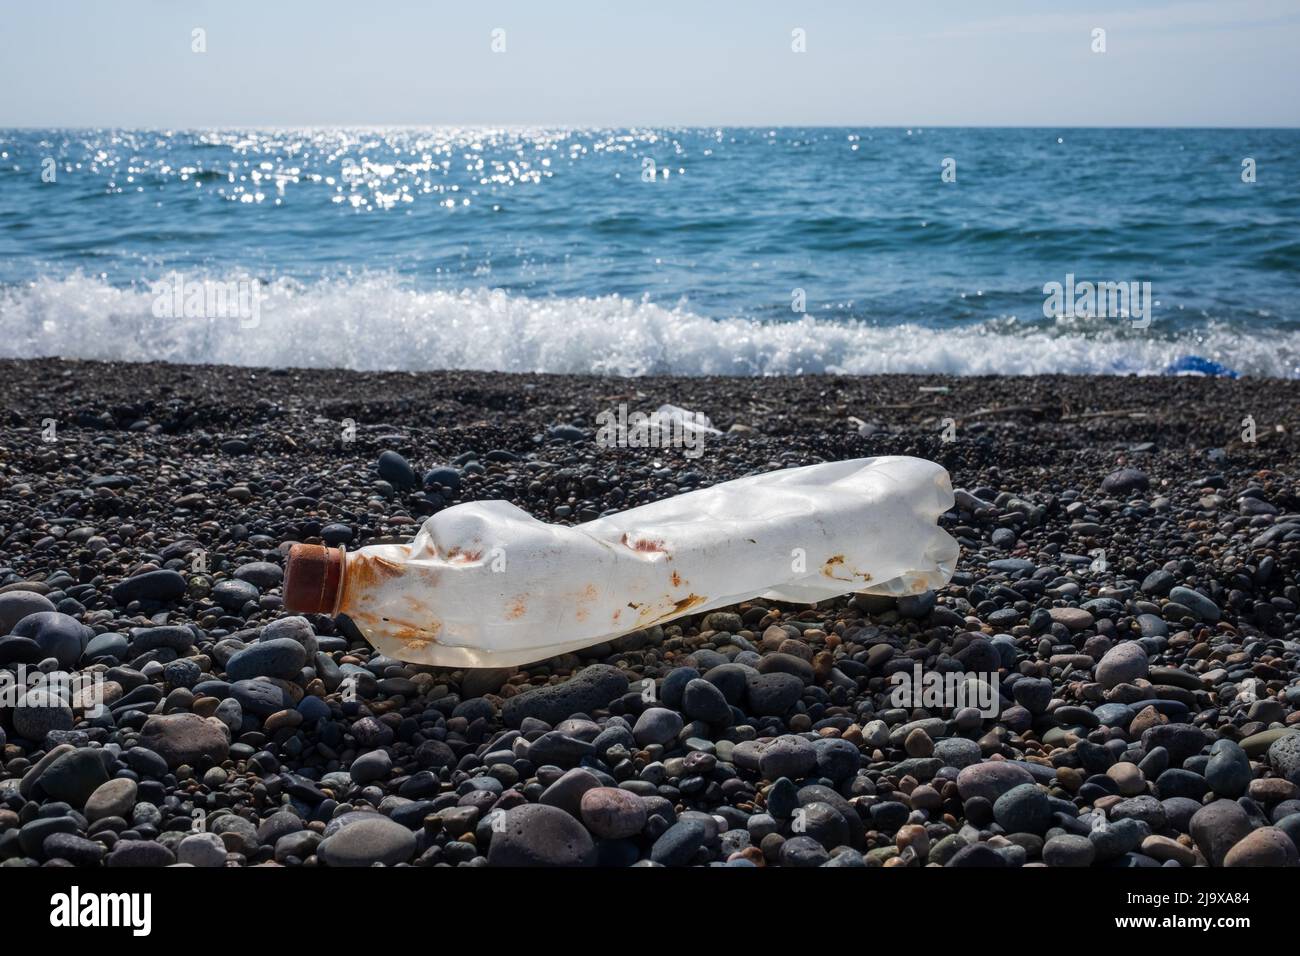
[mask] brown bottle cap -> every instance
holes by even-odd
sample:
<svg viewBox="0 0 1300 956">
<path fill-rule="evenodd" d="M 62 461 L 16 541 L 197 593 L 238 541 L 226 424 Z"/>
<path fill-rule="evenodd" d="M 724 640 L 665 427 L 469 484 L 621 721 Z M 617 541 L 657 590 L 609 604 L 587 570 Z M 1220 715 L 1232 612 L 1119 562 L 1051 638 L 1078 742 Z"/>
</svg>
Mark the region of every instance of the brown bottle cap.
<svg viewBox="0 0 1300 956">
<path fill-rule="evenodd" d="M 291 546 L 287 558 L 283 592 L 284 605 L 287 610 L 302 613 L 316 613 L 333 614 L 341 590 L 344 568 L 344 550 L 316 545 L 298 543 Z"/>
</svg>

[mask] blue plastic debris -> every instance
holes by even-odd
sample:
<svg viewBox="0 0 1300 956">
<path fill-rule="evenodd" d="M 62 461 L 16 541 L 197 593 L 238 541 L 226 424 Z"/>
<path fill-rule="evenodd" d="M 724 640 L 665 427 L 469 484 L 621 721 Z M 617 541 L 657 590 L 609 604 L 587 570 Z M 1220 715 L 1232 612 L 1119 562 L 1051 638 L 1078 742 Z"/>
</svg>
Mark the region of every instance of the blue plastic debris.
<svg viewBox="0 0 1300 956">
<path fill-rule="evenodd" d="M 1241 373 L 1201 356 L 1189 355 L 1177 359 L 1164 370 L 1165 375 L 1181 375 L 1219 377 L 1238 379 Z"/>
</svg>

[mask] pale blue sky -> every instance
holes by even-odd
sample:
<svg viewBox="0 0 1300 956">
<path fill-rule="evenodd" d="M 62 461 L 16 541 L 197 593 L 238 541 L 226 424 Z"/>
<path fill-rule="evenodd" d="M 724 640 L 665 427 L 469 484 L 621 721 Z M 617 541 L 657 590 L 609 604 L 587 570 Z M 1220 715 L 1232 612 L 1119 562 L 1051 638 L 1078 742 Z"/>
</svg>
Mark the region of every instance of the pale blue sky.
<svg viewBox="0 0 1300 956">
<path fill-rule="evenodd" d="M 913 0 L 909 3 L 740 0 L 460 2 L 223 0 L 24 3 L 0 0 L 0 126 L 131 126 L 480 124 L 609 125 L 801 125 L 1298 126 L 1300 120 L 1300 0 Z M 191 53 L 191 30 L 206 29 L 207 53 Z M 806 30 L 807 53 L 791 52 L 791 30 Z M 506 53 L 490 51 L 492 29 L 505 29 Z M 1106 53 L 1090 50 L 1095 26 L 1106 29 Z"/>
</svg>

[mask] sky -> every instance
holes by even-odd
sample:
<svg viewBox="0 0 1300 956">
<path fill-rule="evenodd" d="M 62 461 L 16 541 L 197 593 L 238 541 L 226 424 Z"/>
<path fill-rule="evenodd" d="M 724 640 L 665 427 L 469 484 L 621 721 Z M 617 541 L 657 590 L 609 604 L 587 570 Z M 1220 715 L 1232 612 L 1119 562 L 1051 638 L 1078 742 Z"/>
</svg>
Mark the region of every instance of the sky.
<svg viewBox="0 0 1300 956">
<path fill-rule="evenodd" d="M 1300 117 L 1300 0 L 915 0 L 911 2 L 718 0 L 440 2 L 299 0 L 60 0 L 51 4 L 0 0 L 0 126 L 104 126 L 170 128 L 229 126 L 415 125 L 1171 126 L 1299 126 Z M 1105 52 L 1094 52 L 1096 29 L 1104 30 Z M 206 52 L 194 52 L 196 30 L 201 30 Z"/>
</svg>

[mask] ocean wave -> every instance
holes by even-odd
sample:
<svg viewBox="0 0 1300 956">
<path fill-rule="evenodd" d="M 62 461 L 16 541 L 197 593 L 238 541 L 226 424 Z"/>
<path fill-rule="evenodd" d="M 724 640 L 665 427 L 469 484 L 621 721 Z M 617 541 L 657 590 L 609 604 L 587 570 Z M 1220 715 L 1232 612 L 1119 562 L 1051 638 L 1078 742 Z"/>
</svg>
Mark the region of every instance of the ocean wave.
<svg viewBox="0 0 1300 956">
<path fill-rule="evenodd" d="M 1255 333 L 1211 322 L 1194 330 L 1162 335 L 1153 327 L 1143 334 L 1109 322 L 1089 328 L 993 321 L 942 328 L 904 323 L 888 326 L 805 317 L 777 322 L 742 317 L 715 319 L 696 314 L 685 304 L 674 307 L 618 296 L 533 298 L 491 289 L 419 290 L 385 274 L 305 284 L 285 278 L 253 287 L 246 275 L 207 277 L 210 285 L 240 282 L 222 310 L 186 317 L 182 300 L 160 307 L 156 288 L 118 288 L 96 277 L 73 275 L 0 288 L 0 358 L 56 356 L 94 360 L 373 370 L 469 369 L 494 371 L 618 375 L 732 375 L 920 373 L 956 374 L 1158 374 L 1185 355 L 1200 355 L 1247 375 L 1300 378 L 1300 331 L 1283 330 Z M 235 291 L 255 289 L 246 306 L 239 310 Z"/>
</svg>

